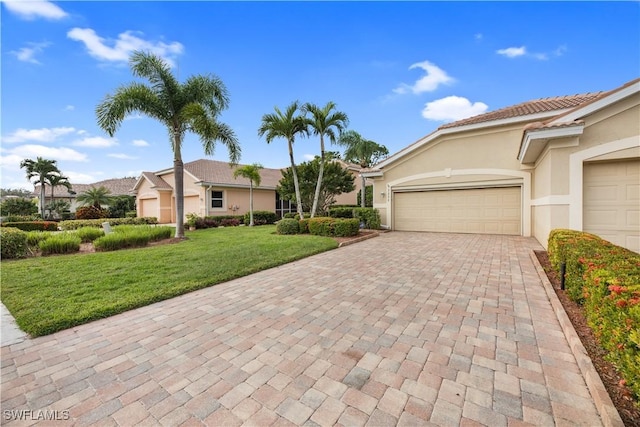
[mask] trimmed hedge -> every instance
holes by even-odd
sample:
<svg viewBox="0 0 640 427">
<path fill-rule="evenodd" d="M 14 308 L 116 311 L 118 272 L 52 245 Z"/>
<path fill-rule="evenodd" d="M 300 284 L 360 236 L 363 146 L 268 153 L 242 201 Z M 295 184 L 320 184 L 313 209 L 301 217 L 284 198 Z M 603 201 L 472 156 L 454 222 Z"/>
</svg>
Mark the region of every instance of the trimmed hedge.
<svg viewBox="0 0 640 427">
<path fill-rule="evenodd" d="M 309 234 L 309 219 L 302 219 L 297 221 L 299 221 L 299 233 L 302 234 Z"/>
<path fill-rule="evenodd" d="M 27 233 L 15 227 L 4 227 L 0 229 L 0 255 L 2 259 L 12 259 L 25 257 L 28 252 L 27 237 Z"/>
<path fill-rule="evenodd" d="M 332 207 L 334 208 L 330 208 L 328 213 L 330 217 L 337 218 L 354 218 L 354 208 L 352 207 Z"/>
<path fill-rule="evenodd" d="M 274 224 L 278 219 L 278 218 L 275 212 L 267 211 L 254 211 L 253 213 L 254 225 L 263 225 Z M 250 216 L 248 212 L 243 217 L 244 224 L 248 225 L 250 222 Z"/>
<path fill-rule="evenodd" d="M 358 219 L 362 223 L 364 223 L 364 228 L 371 229 L 379 229 L 381 224 L 380 214 L 378 210 L 374 208 L 353 208 L 353 217 Z"/>
<path fill-rule="evenodd" d="M 104 219 L 82 220 L 71 220 L 61 221 L 58 225 L 61 230 L 73 230 L 85 227 L 96 227 L 101 228 L 103 223 L 108 221 L 111 226 L 122 225 L 140 225 L 157 224 L 158 222 L 156 217 L 137 217 L 135 218 L 114 218 Z"/>
<path fill-rule="evenodd" d="M 554 269 L 559 273 L 562 263 L 566 263 L 565 286 L 568 295 L 577 302 L 584 305 L 587 320 L 603 348 L 608 352 L 606 358 L 616 366 L 625 383 L 634 394 L 637 401 L 640 395 L 640 254 L 615 245 L 592 234 L 570 230 L 558 229 L 551 231 L 548 243 L 549 257 Z"/>
<path fill-rule="evenodd" d="M 277 233 L 282 235 L 286 235 L 299 234 L 300 230 L 299 222 L 296 220 L 291 218 L 291 219 L 286 218 L 278 221 L 276 228 Z"/>
<path fill-rule="evenodd" d="M 12 227 L 17 228 L 23 231 L 58 231 L 58 223 L 51 221 L 22 221 L 20 222 L 8 222 L 0 224 L 3 227 Z"/>
<path fill-rule="evenodd" d="M 359 221 L 356 219 L 321 217 L 315 217 L 307 220 L 308 224 L 309 233 L 313 235 L 317 235 L 335 237 L 345 237 L 358 235 L 359 229 Z"/>
</svg>

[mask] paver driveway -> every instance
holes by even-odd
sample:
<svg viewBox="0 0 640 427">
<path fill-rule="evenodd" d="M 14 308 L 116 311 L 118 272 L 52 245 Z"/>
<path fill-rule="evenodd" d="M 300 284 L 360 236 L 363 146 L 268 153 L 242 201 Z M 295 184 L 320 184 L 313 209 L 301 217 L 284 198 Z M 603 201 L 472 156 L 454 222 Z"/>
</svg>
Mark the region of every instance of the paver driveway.
<svg viewBox="0 0 640 427">
<path fill-rule="evenodd" d="M 2 348 L 2 395 L 3 423 L 49 416 L 70 419 L 58 424 L 97 425 L 342 425 L 346 426 L 369 425 L 598 425 L 602 423 L 531 259 L 531 249 L 542 249 L 533 238 L 392 232 L 379 237 L 76 328 Z"/>
</svg>

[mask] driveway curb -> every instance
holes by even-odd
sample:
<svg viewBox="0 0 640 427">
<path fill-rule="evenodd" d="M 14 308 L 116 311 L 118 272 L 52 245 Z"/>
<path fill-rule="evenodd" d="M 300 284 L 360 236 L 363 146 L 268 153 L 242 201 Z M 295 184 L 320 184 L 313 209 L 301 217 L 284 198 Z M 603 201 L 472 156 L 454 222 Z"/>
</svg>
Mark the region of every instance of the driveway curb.
<svg viewBox="0 0 640 427">
<path fill-rule="evenodd" d="M 611 427 L 624 427 L 624 424 L 603 383 L 574 328 L 566 313 L 534 251 L 530 254 L 532 260 L 566 338 L 580 370 L 584 378 L 597 410 L 604 425 Z"/>
<path fill-rule="evenodd" d="M 358 238 L 342 242 L 338 245 L 339 248 L 363 241 L 372 238 L 379 236 L 379 232 L 375 232 L 359 237 Z"/>
</svg>

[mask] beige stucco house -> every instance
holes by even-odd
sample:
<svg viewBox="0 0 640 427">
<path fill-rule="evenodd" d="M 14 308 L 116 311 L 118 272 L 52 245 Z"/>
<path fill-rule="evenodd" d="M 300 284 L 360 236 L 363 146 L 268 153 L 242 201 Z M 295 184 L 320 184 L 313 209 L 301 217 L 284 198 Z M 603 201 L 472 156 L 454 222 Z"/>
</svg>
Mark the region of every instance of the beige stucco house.
<svg viewBox="0 0 640 427">
<path fill-rule="evenodd" d="M 614 243 L 640 252 L 640 78 L 611 91 L 538 99 L 441 126 L 436 130 L 383 161 L 364 175 L 374 180 L 374 206 L 380 210 L 383 226 L 396 230 L 504 234 L 533 236 L 546 247 L 549 231 L 555 228 L 567 228 L 594 233 Z"/>
</svg>

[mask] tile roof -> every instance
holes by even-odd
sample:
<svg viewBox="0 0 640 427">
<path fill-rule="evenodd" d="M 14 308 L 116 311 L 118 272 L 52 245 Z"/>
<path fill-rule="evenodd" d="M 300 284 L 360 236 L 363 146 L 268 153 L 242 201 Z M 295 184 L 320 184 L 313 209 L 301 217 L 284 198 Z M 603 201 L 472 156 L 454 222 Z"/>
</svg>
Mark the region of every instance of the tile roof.
<svg viewBox="0 0 640 427">
<path fill-rule="evenodd" d="M 583 94 L 536 99 L 468 118 L 442 125 L 437 129 L 443 129 L 456 127 L 518 117 L 522 117 L 534 114 L 551 112 L 574 108 L 593 101 L 609 92 L 596 92 Z"/>
<path fill-rule="evenodd" d="M 234 178 L 233 173 L 236 168 L 232 168 L 228 162 L 217 161 L 206 159 L 201 159 L 184 164 L 184 169 L 194 176 L 200 181 L 211 184 L 241 186 L 249 186 L 249 180 L 242 177 Z M 260 188 L 275 188 L 282 177 L 281 169 L 264 168 L 260 170 L 261 182 Z M 245 165 L 238 165 L 239 168 Z"/>
<path fill-rule="evenodd" d="M 136 178 L 118 178 L 116 179 L 109 179 L 90 184 L 72 184 L 72 191 L 76 193 L 76 195 L 84 192 L 92 188 L 104 186 L 110 191 L 112 196 L 127 195 L 133 195 L 132 190 L 137 180 Z M 74 195 L 70 195 L 66 187 L 60 186 L 56 186 L 54 189 L 54 197 L 58 197 L 65 198 L 74 197 Z M 51 187 L 45 184 L 45 195 L 50 198 L 51 192 Z M 35 186 L 34 192 L 34 196 L 39 196 L 40 188 L 39 184 Z"/>
<path fill-rule="evenodd" d="M 142 172 L 142 174 L 141 175 L 151 182 L 152 186 L 156 188 L 157 189 L 163 189 L 172 190 L 172 187 L 163 179 L 159 176 L 152 172 Z"/>
</svg>

